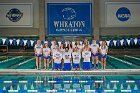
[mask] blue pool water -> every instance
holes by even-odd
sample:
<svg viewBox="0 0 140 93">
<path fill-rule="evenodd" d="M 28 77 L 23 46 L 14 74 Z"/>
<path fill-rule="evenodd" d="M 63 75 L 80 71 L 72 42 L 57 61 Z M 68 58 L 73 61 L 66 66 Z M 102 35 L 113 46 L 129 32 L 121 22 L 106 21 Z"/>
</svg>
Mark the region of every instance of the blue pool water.
<svg viewBox="0 0 140 93">
<path fill-rule="evenodd" d="M 34 76 L 0 76 L 0 93 L 28 93 L 66 93 L 64 92 L 71 93 L 140 93 L 140 76 L 85 76 L 63 76 L 59 75 L 53 76 L 47 76 L 38 75 Z"/>
<path fill-rule="evenodd" d="M 140 76 L 86 76 L 88 75 L 80 76 L 75 75 L 71 76 L 67 76 L 61 75 L 51 76 L 45 75 L 47 76 L 42 75 L 28 76 L 29 75 L 17 76 L 4 76 L 0 75 L 0 93 L 47 93 L 77 93 L 87 93 L 85 92 L 92 93 L 140 93 Z M 13 57 L 8 56 L 6 57 L 1 57 L 0 60 L 0 70 L 5 69 L 34 69 L 35 67 L 35 58 L 32 56 L 11 56 Z M 123 55 L 125 56 L 118 57 L 110 56 L 107 60 L 107 68 L 112 69 L 139 69 L 140 67 L 140 57 L 138 56 L 131 56 Z M 52 67 L 51 62 L 49 65 L 49 69 L 53 68 Z M 43 63 L 42 66 L 43 68 Z"/>
<path fill-rule="evenodd" d="M 0 69 L 34 69 L 36 68 L 35 63 L 35 57 L 33 56 L 5 56 L 7 57 L 3 57 L 1 58 L 0 56 Z M 140 67 L 140 56 L 129 56 L 125 55 L 120 57 L 109 56 L 107 59 L 107 69 L 139 69 Z M 50 69 L 52 69 L 52 63 L 50 59 L 49 68 Z M 44 64 L 43 60 L 42 58 L 42 69 Z M 81 65 L 80 65 L 82 68 L 82 61 L 81 59 Z M 101 66 L 99 63 L 99 68 L 101 68 Z M 99 62 L 100 64 L 100 61 Z"/>
</svg>

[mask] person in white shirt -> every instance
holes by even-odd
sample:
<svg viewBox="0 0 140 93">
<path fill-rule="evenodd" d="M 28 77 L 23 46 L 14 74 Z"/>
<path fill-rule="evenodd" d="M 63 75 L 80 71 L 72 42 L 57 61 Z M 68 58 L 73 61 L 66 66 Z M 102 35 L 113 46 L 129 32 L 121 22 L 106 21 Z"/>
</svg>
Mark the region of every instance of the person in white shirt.
<svg viewBox="0 0 140 93">
<path fill-rule="evenodd" d="M 59 47 L 57 47 L 55 52 L 53 54 L 53 60 L 54 60 L 53 64 L 54 70 L 61 70 L 62 64 L 62 54 L 59 50 Z"/>
<path fill-rule="evenodd" d="M 73 48 L 72 43 L 71 41 L 68 41 L 67 46 L 65 46 L 69 48 L 69 52 L 73 53 L 71 52 L 73 52 Z"/>
<path fill-rule="evenodd" d="M 89 42 L 88 39 L 84 39 L 84 42 L 83 47 L 86 46 L 90 47 L 89 46 Z"/>
<path fill-rule="evenodd" d="M 73 63 L 73 70 L 80 70 L 80 66 L 81 54 L 82 53 L 78 52 L 77 47 L 75 47 L 72 53 Z"/>
<path fill-rule="evenodd" d="M 89 47 L 88 46 L 84 46 L 83 53 L 82 51 L 83 64 L 83 70 L 90 70 L 90 64 L 91 52 Z"/>
<path fill-rule="evenodd" d="M 62 54 L 63 55 L 65 51 L 65 45 L 61 43 L 60 47 L 60 51 Z"/>
<path fill-rule="evenodd" d="M 60 49 L 60 53 L 62 53 L 62 56 L 64 54 L 65 50 L 65 46 L 62 42 L 60 45 L 59 51 Z M 62 58 L 62 66 L 64 64 L 64 60 Z"/>
<path fill-rule="evenodd" d="M 41 69 L 41 60 L 43 47 L 41 43 L 41 40 L 37 40 L 37 43 L 34 48 L 35 55 L 36 61 L 36 69 L 40 69 Z M 40 67 L 40 68 L 39 68 L 39 67 Z"/>
<path fill-rule="evenodd" d="M 77 41 L 76 44 L 77 47 L 79 52 L 81 53 L 83 48 L 83 47 L 80 43 L 80 41 Z"/>
<path fill-rule="evenodd" d="M 66 70 L 70 71 L 71 69 L 72 58 L 71 57 L 71 52 L 69 52 L 68 46 L 67 48 L 66 46 L 65 51 L 63 55 L 64 62 L 64 66 L 63 70 L 66 71 Z"/>
<path fill-rule="evenodd" d="M 53 56 L 53 52 L 55 52 L 57 47 L 59 46 L 56 45 L 56 41 L 53 41 L 51 46 L 52 54 Z"/>
<path fill-rule="evenodd" d="M 55 49 L 59 46 L 56 45 L 56 41 L 54 41 L 56 40 L 52 41 L 51 50 L 51 55 L 53 55 L 53 53 L 57 50 Z M 54 62 L 53 58 L 52 61 L 53 62 Z"/>
<path fill-rule="evenodd" d="M 50 56 L 51 51 L 48 45 L 48 41 L 47 43 L 46 41 L 43 47 L 43 51 L 44 63 L 44 69 L 46 69 L 48 67 Z"/>
<path fill-rule="evenodd" d="M 108 46 L 107 46 L 105 41 L 102 41 L 102 43 L 99 49 L 100 53 L 101 63 L 103 69 L 106 69 L 106 57 L 107 59 Z"/>
<path fill-rule="evenodd" d="M 96 42 L 96 40 L 92 40 L 92 43 L 90 47 L 91 48 L 92 56 L 92 67 L 94 70 L 94 61 L 96 61 L 96 69 L 98 69 L 98 58 L 99 46 Z"/>
</svg>

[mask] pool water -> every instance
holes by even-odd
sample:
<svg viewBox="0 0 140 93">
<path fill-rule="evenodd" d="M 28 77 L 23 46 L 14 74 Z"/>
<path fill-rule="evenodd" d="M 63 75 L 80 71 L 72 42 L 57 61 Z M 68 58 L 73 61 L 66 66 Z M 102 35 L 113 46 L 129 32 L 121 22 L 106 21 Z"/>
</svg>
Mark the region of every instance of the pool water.
<svg viewBox="0 0 140 93">
<path fill-rule="evenodd" d="M 35 76 L 0 76 L 0 93 L 39 93 L 66 93 L 64 92 L 71 93 L 110 93 L 140 93 L 140 76 L 85 76 L 63 76 L 59 75 L 53 76 L 47 76 L 37 75 Z"/>
<path fill-rule="evenodd" d="M 0 69 L 34 69 L 35 67 L 35 58 L 32 56 L 6 56 L 4 57 L 0 57 Z M 140 67 L 140 56 L 131 56 L 126 55 L 118 57 L 111 56 L 110 55 L 107 59 L 107 69 L 139 69 Z M 50 61 L 49 65 L 49 69 L 53 68 L 52 67 L 52 62 Z M 42 58 L 42 60 L 42 67 L 43 69 L 43 65 L 44 63 Z M 81 68 L 82 66 L 82 59 L 81 61 Z M 100 66 L 99 66 L 100 68 L 102 67 Z M 100 59 L 99 62 L 100 64 Z"/>
<path fill-rule="evenodd" d="M 80 76 L 76 75 L 70 76 L 62 75 L 50 76 L 38 75 L 32 76 L 24 75 L 22 76 L 0 76 L 0 93 L 47 93 L 77 93 L 75 92 L 82 93 L 86 93 L 84 92 L 93 93 L 140 93 L 140 76 L 86 76 L 88 75 Z M 5 69 L 35 69 L 35 58 L 32 56 L 1 56 L 0 59 L 0 70 Z M 140 56 L 131 56 L 126 55 L 122 56 L 117 56 L 119 57 L 109 56 L 107 59 L 107 69 L 139 69 L 140 67 Z M 49 69 L 53 68 L 52 67 L 51 60 L 49 64 Z M 42 61 L 42 68 L 43 66 L 43 59 Z M 100 68 L 102 67 L 100 66 L 99 66 Z M 100 58 L 99 61 L 100 63 Z M 82 59 L 81 62 L 82 63 Z M 81 65 L 82 68 L 82 64 Z"/>
</svg>

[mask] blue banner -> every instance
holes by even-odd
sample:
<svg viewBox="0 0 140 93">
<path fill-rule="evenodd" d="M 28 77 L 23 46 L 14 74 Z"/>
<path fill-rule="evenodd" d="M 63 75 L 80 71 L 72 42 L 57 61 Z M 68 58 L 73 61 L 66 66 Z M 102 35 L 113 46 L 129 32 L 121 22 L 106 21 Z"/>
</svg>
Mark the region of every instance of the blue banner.
<svg viewBox="0 0 140 93">
<path fill-rule="evenodd" d="M 47 7 L 47 12 L 46 16 L 47 14 L 48 24 L 47 22 L 48 26 L 47 26 L 48 28 L 48 35 L 63 35 L 67 36 L 72 35 L 92 35 L 92 4 L 90 3 L 46 3 Z"/>
</svg>

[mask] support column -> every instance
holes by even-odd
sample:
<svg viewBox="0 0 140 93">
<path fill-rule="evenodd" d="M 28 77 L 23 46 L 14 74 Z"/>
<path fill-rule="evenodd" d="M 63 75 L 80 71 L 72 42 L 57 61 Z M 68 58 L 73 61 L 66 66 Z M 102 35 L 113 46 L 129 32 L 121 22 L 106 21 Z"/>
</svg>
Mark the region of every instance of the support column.
<svg viewBox="0 0 140 93">
<path fill-rule="evenodd" d="M 93 30 L 94 34 L 93 32 L 94 38 L 94 39 L 99 40 L 99 35 L 100 37 L 99 33 L 100 27 L 100 8 L 99 10 L 100 6 L 99 7 L 100 3 L 100 0 L 92 0 L 94 1 L 93 6 L 94 6 L 93 13 L 93 18 L 94 16 L 92 23 L 93 21 Z"/>
<path fill-rule="evenodd" d="M 45 40 L 45 0 L 39 0 L 39 36 L 40 40 Z"/>
</svg>

